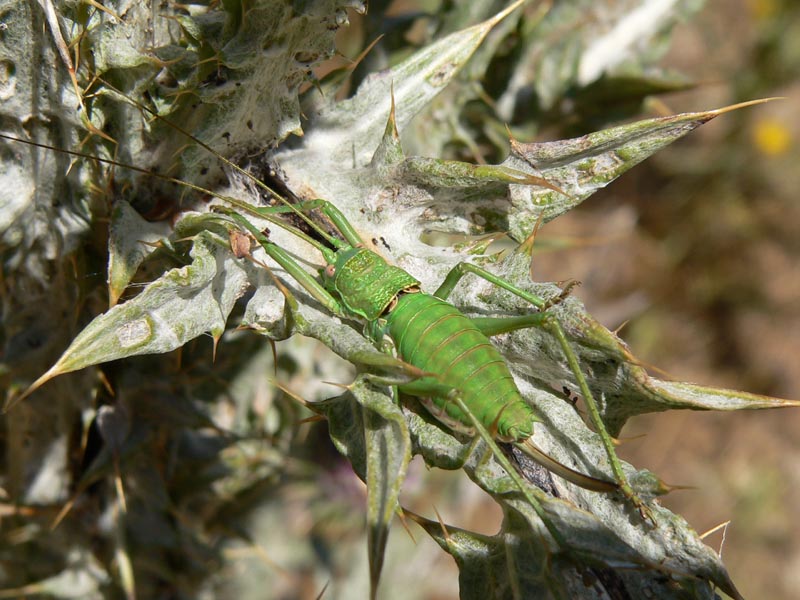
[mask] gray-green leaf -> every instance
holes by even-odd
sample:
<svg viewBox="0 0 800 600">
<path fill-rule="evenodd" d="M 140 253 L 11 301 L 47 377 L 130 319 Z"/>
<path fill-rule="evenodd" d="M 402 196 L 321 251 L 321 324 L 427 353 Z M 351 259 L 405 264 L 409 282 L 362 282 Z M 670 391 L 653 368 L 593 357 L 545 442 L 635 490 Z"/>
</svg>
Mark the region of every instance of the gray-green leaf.
<svg viewBox="0 0 800 600">
<path fill-rule="evenodd" d="M 28 393 L 53 377 L 100 363 L 135 355 L 165 353 L 180 347 L 188 341 L 204 333 L 210 333 L 216 338 L 223 333 L 228 315 L 248 284 L 246 272 L 228 249 L 213 240 L 210 233 L 202 232 L 195 239 L 192 252 L 193 260 L 190 265 L 170 270 L 157 280 L 151 283 L 134 299 L 116 306 L 93 320 L 73 341 L 56 363 L 31 386 Z"/>
</svg>

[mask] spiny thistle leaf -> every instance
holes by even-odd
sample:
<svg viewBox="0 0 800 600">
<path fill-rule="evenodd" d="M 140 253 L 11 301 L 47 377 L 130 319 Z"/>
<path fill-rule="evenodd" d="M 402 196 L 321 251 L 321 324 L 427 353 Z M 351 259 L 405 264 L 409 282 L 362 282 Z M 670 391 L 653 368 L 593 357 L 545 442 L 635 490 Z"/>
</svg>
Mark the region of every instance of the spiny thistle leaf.
<svg viewBox="0 0 800 600">
<path fill-rule="evenodd" d="M 246 321 L 277 339 L 295 332 L 314 337 L 364 372 L 342 397 L 308 405 L 327 416 L 333 441 L 367 485 L 372 595 L 376 594 L 388 530 L 411 454 L 421 454 L 429 466 L 461 468 L 502 507 L 506 518 L 500 534 L 490 538 L 455 529 L 453 539 L 425 527 L 461 563 L 463 582 L 480 573 L 498 586 L 482 583 L 482 592 L 597 597 L 597 590 L 583 585 L 583 575 L 607 569 L 634 595 L 712 597 L 714 586 L 739 598 L 719 558 L 681 518 L 654 504 L 652 528 L 619 494 L 597 494 L 554 480 L 559 499 L 532 485 L 520 486 L 500 464 L 503 455 L 487 456 L 484 441 L 470 454 L 471 441 L 443 427 L 412 400 L 401 407 L 389 389 L 366 383 L 382 369 L 408 376 L 399 360 L 378 352 L 362 334 L 363 323 L 338 319 L 322 309 L 292 277 L 272 263 L 257 272 L 217 234 L 217 215 L 192 213 L 178 219 L 170 245 L 194 235 L 190 265 L 167 272 L 131 300 L 94 319 L 39 382 L 102 361 L 174 349 L 209 331 L 218 339 L 233 308 L 249 282 L 263 288 L 246 302 Z M 476 167 L 460 161 L 404 156 L 398 134 L 458 74 L 492 28 L 518 6 L 518 2 L 492 19 L 439 39 L 389 71 L 366 78 L 353 98 L 339 103 L 328 97 L 310 117 L 305 138 L 272 154 L 268 166 L 300 196 L 329 198 L 377 248 L 433 290 L 456 263 L 467 258 L 456 250 L 429 247 L 419 238 L 427 228 L 474 232 L 510 230 L 521 240 L 541 215 L 546 220 L 564 212 L 638 162 L 720 111 L 643 121 L 568 141 L 513 146 L 512 156 L 502 165 Z M 94 67 L 218 147 L 276 143 L 300 128 L 295 94 L 308 66 L 329 52 L 333 30 L 343 23 L 342 2 L 257 2 L 246 10 L 235 2 L 200 16 L 181 15 L 155 50 L 155 71 L 141 76 L 143 52 L 120 44 L 127 31 L 91 13 L 85 33 L 87 43 L 99 46 Z M 217 423 L 244 422 L 264 407 L 247 406 L 245 417 L 229 418 L 228 390 L 245 370 L 243 357 L 219 381 L 207 374 L 185 397 L 219 396 L 214 420 L 187 409 L 189 424 L 165 419 L 168 409 L 155 410 L 155 426 L 140 414 L 125 442 L 140 449 L 138 463 L 124 463 L 125 475 L 133 480 L 139 510 L 113 522 L 136 537 L 129 547 L 168 548 L 151 559 L 167 565 L 166 556 L 198 556 L 189 528 L 194 526 L 193 487 L 224 487 L 237 498 L 203 498 L 215 516 L 202 515 L 196 538 L 205 538 L 214 525 L 230 526 L 221 507 L 245 513 L 247 502 L 239 499 L 259 484 L 254 479 L 218 477 L 219 454 L 234 442 Z M 782 405 L 781 401 L 650 380 L 622 343 L 587 315 L 578 301 L 568 298 L 553 308 L 601 400 L 605 419 L 615 432 L 632 413 L 675 406 L 740 408 Z M 499 340 L 525 399 L 537 410 L 536 443 L 560 461 L 599 477 L 608 477 L 608 457 L 600 441 L 568 403 L 547 390 L 572 384 L 561 349 L 543 332 L 528 330 Z M 92 94 L 96 132 L 108 123 L 122 139 L 124 152 L 135 157 L 145 149 L 138 111 L 121 109 L 115 92 L 101 85 Z M 497 316 L 528 313 L 534 309 L 482 283 L 469 282 L 459 287 L 450 299 L 467 313 Z M 582 32 L 566 39 L 551 66 L 572 69 L 556 77 L 548 101 L 557 99 L 572 80 L 582 83 L 620 61 L 602 53 L 600 67 L 574 69 L 595 56 L 573 60 L 576 36 L 580 55 L 587 46 Z M 273 225 L 268 240 L 290 253 L 315 277 L 320 254 L 291 233 Z M 527 257 L 518 253 L 496 267 L 510 281 L 550 299 L 560 293 L 554 285 L 528 283 Z M 611 31 L 633 31 L 636 40 L 673 21 L 667 10 L 646 2 L 648 28 L 627 28 L 634 23 L 614 8 Z M 162 122 L 148 124 L 159 139 L 151 163 L 166 166 L 187 141 L 177 135 L 164 136 Z M 182 585 L 183 573 L 149 577 L 151 553 L 140 553 L 148 592 L 168 582 L 176 595 L 196 593 L 194 582 Z M 131 406 L 146 412 L 150 390 L 140 373 L 126 369 L 120 379 Z M 653 474 L 622 465 L 638 492 L 648 500 L 666 489 Z M 211 161 L 190 151 L 184 174 L 212 179 L 201 166 Z M 555 16 L 586 17 L 586 1 L 559 3 Z M 115 465 L 107 450 L 84 474 L 109 473 Z M 12 201 L 14 218 L 33 210 L 33 185 L 26 185 L 23 210 Z M 260 441 L 280 428 L 250 426 L 241 434 Z M 167 452 L 184 479 L 170 479 Z M 517 173 L 525 173 L 526 183 L 540 184 L 549 191 L 518 185 Z M 128 266 L 112 285 L 118 291 L 133 269 Z M 249 190 L 233 177 L 234 196 Z M 231 458 L 234 462 L 247 453 L 241 444 Z M 152 87 L 142 82 L 157 75 L 165 77 Z M 306 369 L 300 377 L 316 380 L 320 374 Z M 134 36 L 137 49 L 145 35 L 143 29 Z M 78 17 L 68 17 L 71 27 L 83 24 Z M 66 447 L 67 429 L 56 440 Z M 266 261 L 261 250 L 253 252 L 255 260 Z M 116 540 L 127 558 L 128 543 Z M 122 590 L 134 588 L 123 576 Z M 277 473 L 282 465 L 257 473 Z M 560 44 L 552 34 L 545 44 Z"/>
<path fill-rule="evenodd" d="M 364 410 L 363 416 L 366 458 L 366 480 L 368 493 L 367 514 L 369 561 L 370 565 L 371 597 L 376 599 L 380 573 L 383 566 L 384 554 L 390 526 L 398 506 L 400 493 L 411 456 L 411 444 L 407 425 L 403 413 L 389 396 L 372 388 L 362 379 L 351 385 L 351 391 Z"/>
<path fill-rule="evenodd" d="M 159 65 L 169 65 L 170 77 L 158 80 L 160 87 L 155 94 L 150 89 L 138 99 L 149 105 L 153 103 L 160 114 L 189 124 L 194 134 L 219 151 L 230 153 L 257 144 L 263 147 L 275 145 L 292 133 L 301 134 L 298 88 L 307 78 L 309 67 L 333 55 L 335 31 L 349 23 L 345 7 L 364 13 L 367 4 L 354 0 L 316 0 L 299 7 L 291 2 L 253 2 L 245 8 L 237 3 L 223 3 L 220 10 L 177 15 L 166 28 L 156 30 L 158 43 L 154 47 L 152 35 L 135 15 L 119 22 L 102 21 L 99 26 L 88 28 L 86 34 L 97 56 L 96 71 L 101 76 L 109 75 L 117 86 L 128 89 L 141 79 L 137 69 L 146 64 L 158 72 Z M 193 149 L 183 158 L 188 165 L 183 175 L 196 181 L 214 160 L 205 153 Z M 161 134 L 162 146 L 146 150 L 154 156 L 166 157 L 185 145 L 187 141 Z M 130 132 L 139 133 L 138 112 L 130 111 Z M 126 7 L 126 11 L 138 13 L 138 7 Z M 136 160 L 143 163 L 147 157 L 136 154 Z M 154 123 L 154 128 L 163 133 L 162 124 Z M 110 92 L 100 87 L 101 95 Z M 127 130 L 120 131 L 127 139 Z"/>
<path fill-rule="evenodd" d="M 620 574 L 600 564 L 581 564 L 563 555 L 543 555 L 536 550 L 542 546 L 542 540 L 535 537 L 520 518 L 510 513 L 501 531 L 492 537 L 431 521 L 406 511 L 446 552 L 453 556 L 459 568 L 459 580 L 462 600 L 517 598 L 571 598 L 602 599 L 614 596 L 615 591 L 620 590 L 632 595 L 637 593 L 652 594 L 657 598 L 672 599 L 694 598 L 713 600 L 716 596 L 710 588 L 691 578 L 678 575 L 673 579 L 666 576 L 660 579 L 646 581 L 634 567 Z M 739 596 L 728 581 L 723 586 L 733 597 Z"/>
<path fill-rule="evenodd" d="M 221 334 L 236 300 L 244 293 L 248 284 L 247 275 L 234 256 L 207 232 L 202 232 L 195 239 L 192 250 L 193 262 L 189 265 L 171 270 L 149 285 L 134 299 L 112 308 L 92 321 L 76 338 L 52 368 L 35 382 L 26 393 L 33 391 L 54 377 L 93 365 L 135 355 L 165 353 L 180 347 L 190 340 L 204 333 Z"/>
<path fill-rule="evenodd" d="M 462 532 L 477 545 L 490 543 L 491 548 L 480 549 L 463 538 L 448 541 L 439 524 L 424 527 L 462 566 L 462 581 L 470 576 L 468 569 L 477 567 L 470 561 L 479 559 L 470 552 L 477 552 L 485 559 L 498 552 L 517 568 L 500 578 L 504 586 L 541 586 L 555 597 L 560 597 L 551 586 L 578 585 L 585 571 L 597 568 L 609 568 L 624 581 L 626 589 L 635 597 L 659 580 L 658 571 L 679 582 L 674 598 L 689 590 L 701 591 L 704 597 L 713 597 L 707 582 L 712 582 L 736 598 L 735 588 L 716 554 L 702 542 L 684 520 L 662 508 L 657 508 L 657 527 L 644 526 L 612 495 L 589 492 L 554 479 L 556 486 L 570 501 L 552 497 L 532 485 L 530 489 L 564 538 L 567 548 L 556 545 L 539 517 L 528 503 L 521 499 L 505 472 L 494 461 L 484 462 L 480 448 L 467 457 L 468 443 L 461 443 L 445 432 L 425 414 L 406 412 L 415 447 L 429 464 L 449 469 L 465 459 L 464 468 L 468 475 L 503 507 L 506 519 L 502 531 L 493 538 Z M 544 420 L 535 439 L 549 452 L 586 470 L 605 461 L 603 451 L 571 406 L 558 397 L 523 386 L 523 394 L 536 405 Z M 561 566 L 543 573 L 539 567 L 557 561 Z M 581 592 L 591 598 L 590 589 Z"/>
<path fill-rule="evenodd" d="M 342 102 L 329 101 L 315 114 L 309 115 L 310 121 L 303 146 L 303 153 L 330 164 L 361 166 L 368 164 L 387 121 L 393 92 L 396 109 L 395 124 L 400 130 L 441 91 L 466 63 L 493 27 L 520 6 L 521 2 L 517 1 L 487 21 L 452 34 L 419 51 L 399 65 L 385 72 L 371 76 L 359 88 L 355 96 Z"/>
<path fill-rule="evenodd" d="M 544 178 L 505 166 L 479 165 L 456 161 L 418 157 L 409 157 L 398 166 L 398 172 L 389 176 L 397 183 L 416 184 L 432 188 L 451 189 L 459 189 L 466 188 L 471 190 L 491 188 L 497 188 L 499 183 L 505 189 L 508 184 L 542 187 L 560 193 L 559 189 Z"/>
<path fill-rule="evenodd" d="M 509 210 L 509 233 L 520 242 L 528 236 L 539 219 L 547 222 L 568 211 L 621 175 L 662 148 L 679 139 L 701 125 L 726 112 L 768 101 L 764 99 L 714 110 L 639 121 L 590 134 L 574 139 L 551 142 L 523 144 L 512 140 L 510 157 L 502 164 L 509 168 L 523 170 L 526 165 L 566 193 L 560 194 L 528 187 L 511 187 L 510 198 L 512 206 Z"/>
</svg>

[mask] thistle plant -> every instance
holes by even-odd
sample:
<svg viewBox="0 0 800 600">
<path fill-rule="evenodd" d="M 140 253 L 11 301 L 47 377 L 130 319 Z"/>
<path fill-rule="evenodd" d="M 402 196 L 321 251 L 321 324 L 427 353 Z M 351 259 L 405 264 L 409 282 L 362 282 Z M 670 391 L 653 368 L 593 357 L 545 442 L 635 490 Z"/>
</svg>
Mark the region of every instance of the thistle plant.
<svg viewBox="0 0 800 600">
<path fill-rule="evenodd" d="M 242 597 L 315 597 L 332 578 L 331 596 L 399 594 L 379 576 L 390 567 L 385 547 L 401 516 L 411 531 L 418 525 L 458 564 L 461 598 L 606 597 L 713 598 L 716 590 L 741 598 L 719 557 L 680 517 L 654 503 L 646 519 L 617 495 L 586 491 L 543 473 L 522 492 L 485 443 L 445 428 L 412 399 L 398 398 L 386 381 L 405 376 L 365 337 L 362 325 L 334 316 L 219 213 L 229 197 L 256 206 L 275 206 L 275 191 L 293 202 L 323 197 L 335 205 L 378 252 L 433 291 L 455 265 L 466 260 L 541 298 L 560 298 L 550 310 L 561 323 L 611 434 L 617 437 L 630 416 L 673 409 L 732 410 L 794 406 L 798 402 L 653 378 L 619 337 L 588 314 L 579 299 L 554 283 L 534 283 L 529 272 L 536 229 L 572 209 L 647 157 L 734 107 L 640 120 L 560 141 L 528 142 L 573 99 L 576 127 L 636 114 L 645 95 L 688 86 L 684 79 L 648 70 L 668 43 L 670 27 L 696 10 L 696 2 L 675 2 L 666 10 L 633 0 L 598 9 L 580 0 L 547 5 L 489 2 L 440 7 L 414 20 L 427 28 L 417 48 L 402 39 L 412 21 L 384 22 L 382 3 L 373 3 L 362 23 L 368 40 L 388 26 L 387 36 L 360 60 L 321 75 L 312 68 L 334 55 L 334 34 L 349 23 L 346 9 L 366 13 L 359 1 L 320 0 L 313 2 L 231 2 L 212 7 L 169 5 L 157 16 L 140 6 L 9 2 L 2 40 L 6 70 L 3 133 L 15 138 L 4 145 L 2 183 L 4 271 L 4 332 L 6 397 L 4 485 L 15 515 L 3 524 L 4 586 L 9 594 L 40 593 L 61 597 L 210 597 L 227 592 Z M 532 327 L 495 338 L 524 397 L 537 412 L 536 443 L 559 461 L 585 473 L 607 462 L 601 440 L 561 392 L 578 388 L 556 338 Z M 502 510 L 503 524 L 495 536 L 477 533 L 405 510 L 401 494 L 413 455 L 430 467 L 463 470 Z M 497 317 L 530 313 L 531 305 L 480 280 L 456 288 L 449 300 L 469 317 Z M 243 214 L 316 277 L 320 252 L 282 224 Z M 648 501 L 670 490 L 654 474 L 625 464 L 625 473 L 640 496 Z M 336 519 L 360 526 L 365 493 L 367 549 L 337 542 Z M 588 108 L 620 81 L 637 83 L 614 92 L 628 115 L 600 114 Z M 243 552 L 264 557 L 268 585 L 234 570 Z M 327 438 L 366 485 L 366 492 L 340 475 L 342 463 Z M 354 551 L 364 557 L 354 575 L 337 577 Z M 306 338 L 315 339 L 340 358 L 319 359 Z M 429 244 L 430 233 L 461 236 L 460 244 Z M 490 253 L 489 244 L 504 235 L 512 249 Z M 302 507 L 306 527 L 290 525 L 294 506 Z M 269 192 L 215 153 L 267 183 Z M 27 140 L 110 162 L 24 144 Z M 322 227 L 329 226 L 316 212 L 308 215 Z"/>
</svg>

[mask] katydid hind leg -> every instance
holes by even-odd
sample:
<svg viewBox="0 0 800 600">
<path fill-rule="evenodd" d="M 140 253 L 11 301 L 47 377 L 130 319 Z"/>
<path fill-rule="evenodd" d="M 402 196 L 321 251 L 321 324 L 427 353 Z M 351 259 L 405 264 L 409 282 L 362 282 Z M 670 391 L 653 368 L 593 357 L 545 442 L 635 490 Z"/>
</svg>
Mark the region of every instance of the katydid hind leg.
<svg viewBox="0 0 800 600">
<path fill-rule="evenodd" d="M 525 482 L 524 478 L 502 451 L 485 426 L 474 414 L 464 402 L 458 390 L 450 388 L 446 400 L 455 404 L 468 418 L 471 422 L 475 437 L 463 457 L 465 464 L 481 439 L 487 445 L 489 450 L 523 495 L 531 507 L 538 516 L 558 546 L 566 551 L 570 546 L 548 514 L 543 505 L 536 497 L 529 484 Z M 400 387 L 401 392 L 418 397 L 428 396 L 445 391 L 441 383 L 431 382 L 428 386 L 426 381 L 418 381 Z"/>
<path fill-rule="evenodd" d="M 619 486 L 614 482 L 590 476 L 570 468 L 544 452 L 529 439 L 513 443 L 531 459 L 545 468 L 566 480 L 585 489 L 601 492 L 611 492 L 619 490 Z M 400 390 L 404 393 L 420 398 L 428 398 L 432 397 L 447 398 L 447 402 L 466 407 L 457 390 L 448 387 L 440 383 L 419 380 L 401 386 Z M 464 430 L 466 426 L 457 424 L 454 419 L 446 417 L 443 407 L 433 408 L 428 403 L 424 403 L 429 412 L 451 429 L 456 430 Z M 468 409 L 461 409 L 472 420 L 478 418 Z M 464 433 L 475 435 L 474 427 Z M 494 440 L 495 435 L 489 434 Z"/>
<path fill-rule="evenodd" d="M 606 452 L 612 471 L 619 485 L 619 489 L 628 500 L 634 504 L 643 518 L 655 523 L 652 512 L 642 499 L 635 492 L 628 481 L 614 447 L 614 439 L 608 432 L 602 419 L 596 402 L 574 352 L 559 321 L 550 313 L 545 313 L 549 317 L 543 323 L 542 327 L 556 337 L 562 349 L 584 399 L 584 403 L 589 414 L 591 421 L 599 436 Z"/>
<path fill-rule="evenodd" d="M 485 334 L 491 335 L 528 327 L 538 327 L 548 332 L 556 338 L 583 397 L 592 424 L 600 437 L 618 488 L 628 500 L 634 504 L 644 518 L 654 522 L 651 511 L 633 489 L 628 481 L 614 447 L 614 440 L 607 430 L 600 414 L 599 409 L 578 361 L 577 357 L 558 319 L 545 309 L 551 305 L 548 301 L 528 292 L 480 267 L 467 263 L 459 263 L 447 275 L 444 281 L 433 295 L 445 300 L 464 275 L 471 273 L 529 302 L 541 311 L 533 315 L 527 315 L 520 317 L 510 317 L 506 323 L 492 318 L 481 318 L 474 321 Z"/>
</svg>

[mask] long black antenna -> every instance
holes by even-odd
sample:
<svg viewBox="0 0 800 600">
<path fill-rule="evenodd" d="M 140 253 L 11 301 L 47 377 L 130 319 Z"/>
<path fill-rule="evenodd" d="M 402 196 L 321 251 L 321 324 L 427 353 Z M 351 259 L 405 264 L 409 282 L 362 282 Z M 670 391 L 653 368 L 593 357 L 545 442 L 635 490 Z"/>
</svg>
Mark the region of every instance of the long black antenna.
<svg viewBox="0 0 800 600">
<path fill-rule="evenodd" d="M 0 138 L 64 154 L 115 166 L 150 176 L 162 180 L 180 185 L 201 193 L 208 194 L 245 211 L 257 217 L 272 223 L 290 232 L 314 247 L 324 254 L 327 248 L 298 228 L 275 216 L 261 212 L 258 208 L 238 199 L 218 193 L 198 185 L 164 174 L 148 170 L 138 166 L 77 151 L 69 150 L 0 133 Z"/>
<path fill-rule="evenodd" d="M 159 114 L 151 108 L 128 96 L 111 84 L 98 76 L 95 79 L 120 96 L 126 101 L 147 112 L 157 119 L 183 135 L 204 149 L 227 166 L 252 181 L 259 187 L 266 191 L 286 206 L 314 230 L 319 235 L 334 247 L 338 247 L 337 240 L 325 232 L 322 228 L 285 198 L 264 182 L 246 170 L 224 156 L 180 126 Z"/>
</svg>

